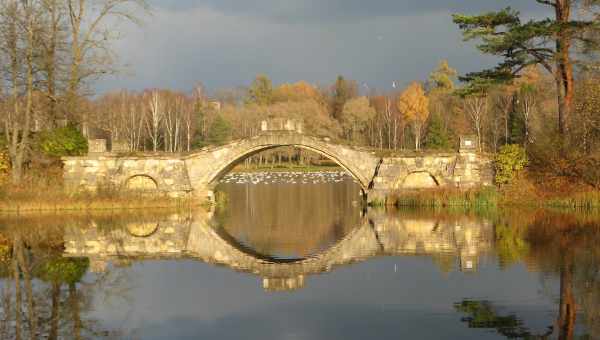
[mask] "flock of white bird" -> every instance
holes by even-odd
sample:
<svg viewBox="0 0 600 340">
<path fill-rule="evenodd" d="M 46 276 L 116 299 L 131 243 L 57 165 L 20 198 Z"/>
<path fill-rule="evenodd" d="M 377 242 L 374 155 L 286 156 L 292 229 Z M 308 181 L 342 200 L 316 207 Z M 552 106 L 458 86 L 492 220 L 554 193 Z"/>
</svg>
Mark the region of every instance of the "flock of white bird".
<svg viewBox="0 0 600 340">
<path fill-rule="evenodd" d="M 262 184 L 312 184 L 337 183 L 354 180 L 349 174 L 343 171 L 336 171 L 332 172 L 258 172 L 250 173 L 236 172 L 225 175 L 220 181 L 220 183 L 239 184 L 251 184 L 255 185 Z"/>
</svg>

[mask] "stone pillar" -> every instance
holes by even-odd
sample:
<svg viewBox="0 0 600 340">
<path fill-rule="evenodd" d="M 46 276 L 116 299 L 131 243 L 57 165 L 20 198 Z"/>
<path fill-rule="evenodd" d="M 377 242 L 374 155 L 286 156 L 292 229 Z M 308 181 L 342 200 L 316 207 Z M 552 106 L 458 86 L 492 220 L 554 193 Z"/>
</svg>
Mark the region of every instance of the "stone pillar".
<svg viewBox="0 0 600 340">
<path fill-rule="evenodd" d="M 105 139 L 89 139 L 88 142 L 88 154 L 92 154 L 105 153 L 107 152 L 107 148 L 106 141 Z"/>
</svg>

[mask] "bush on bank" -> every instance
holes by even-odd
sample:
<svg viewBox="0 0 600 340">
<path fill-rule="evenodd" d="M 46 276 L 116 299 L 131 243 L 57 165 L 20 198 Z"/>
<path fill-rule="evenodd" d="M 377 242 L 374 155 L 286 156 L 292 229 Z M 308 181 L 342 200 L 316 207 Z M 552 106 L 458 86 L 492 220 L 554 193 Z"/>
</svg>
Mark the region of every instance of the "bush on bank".
<svg viewBox="0 0 600 340">
<path fill-rule="evenodd" d="M 525 150 L 522 146 L 514 144 L 509 144 L 501 147 L 494 160 L 496 174 L 495 179 L 496 183 L 500 185 L 510 184 L 520 172 L 524 169 L 528 162 L 527 154 Z"/>
<path fill-rule="evenodd" d="M 71 125 L 42 132 L 37 137 L 37 145 L 40 151 L 46 155 L 51 157 L 74 156 L 80 156 L 87 153 L 88 147 L 87 139 L 83 135 L 77 128 Z"/>
</svg>

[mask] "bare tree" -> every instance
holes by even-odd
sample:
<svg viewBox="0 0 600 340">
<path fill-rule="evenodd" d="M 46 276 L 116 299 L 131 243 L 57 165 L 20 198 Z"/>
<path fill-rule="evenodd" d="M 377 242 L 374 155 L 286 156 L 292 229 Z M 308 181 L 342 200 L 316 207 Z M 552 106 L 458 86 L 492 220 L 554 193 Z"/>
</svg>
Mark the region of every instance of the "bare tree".
<svg viewBox="0 0 600 340">
<path fill-rule="evenodd" d="M 463 103 L 462 111 L 467 115 L 470 120 L 477 135 L 478 139 L 478 150 L 481 152 L 483 149 L 482 135 L 483 123 L 484 117 L 487 112 L 488 108 L 488 99 L 487 95 L 483 94 L 484 95 L 471 95 L 464 98 Z"/>
<path fill-rule="evenodd" d="M 145 10 L 149 7 L 144 0 L 103 0 L 99 1 L 81 0 L 66 0 L 70 31 L 71 60 L 67 88 L 67 103 L 66 108 L 71 115 L 75 111 L 77 102 L 82 86 L 87 79 L 99 76 L 107 73 L 114 72 L 114 65 L 108 43 L 118 37 L 115 31 L 114 33 L 106 22 L 108 18 L 124 19 L 131 22 L 138 23 L 138 17 L 129 9 L 134 8 Z"/>
<path fill-rule="evenodd" d="M 153 90 L 148 93 L 147 92 L 145 101 L 147 102 L 148 113 L 145 120 L 147 133 L 152 142 L 153 151 L 157 152 L 159 144 L 162 123 L 165 115 L 164 110 L 164 101 L 159 90 Z"/>
<path fill-rule="evenodd" d="M 36 26 L 39 12 L 38 3 L 32 0 L 17 1 L 13 0 L 7 2 L 2 10 L 3 33 L 5 44 L 5 49 L 9 57 L 10 71 L 12 110 L 8 109 L 4 117 L 4 130 L 12 165 L 11 179 L 14 184 L 20 183 L 23 174 L 23 168 L 30 141 L 30 129 L 33 111 L 34 79 L 34 54 L 36 46 L 37 32 Z M 24 107 L 21 108 L 21 93 L 25 94 Z"/>
</svg>

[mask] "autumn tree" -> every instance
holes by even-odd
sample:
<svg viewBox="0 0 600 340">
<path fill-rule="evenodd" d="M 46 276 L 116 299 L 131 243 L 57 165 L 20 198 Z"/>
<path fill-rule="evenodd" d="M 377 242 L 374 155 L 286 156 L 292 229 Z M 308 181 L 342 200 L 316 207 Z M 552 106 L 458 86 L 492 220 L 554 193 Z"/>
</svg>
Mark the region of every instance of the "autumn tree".
<svg viewBox="0 0 600 340">
<path fill-rule="evenodd" d="M 579 144 L 584 152 L 589 153 L 600 150 L 600 79 L 596 76 L 587 76 L 579 82 L 576 89 L 574 118 L 580 123 L 573 127 L 577 136 L 579 136 Z"/>
<path fill-rule="evenodd" d="M 344 137 L 353 142 L 359 141 L 366 131 L 369 121 L 375 118 L 376 114 L 375 108 L 371 107 L 368 97 L 358 97 L 353 99 L 352 99 L 345 104 L 342 112 L 341 121 L 342 127 L 345 135 Z"/>
<path fill-rule="evenodd" d="M 406 121 L 411 124 L 415 138 L 415 149 L 420 151 L 421 141 L 421 136 L 424 124 L 429 116 L 429 100 L 426 95 L 421 84 L 417 82 L 414 82 L 406 88 L 401 94 L 398 99 L 397 104 L 399 110 L 403 115 Z"/>
<path fill-rule="evenodd" d="M 484 53 L 502 57 L 502 62 L 494 68 L 468 74 L 463 78 L 470 81 L 478 79 L 496 82 L 512 81 L 522 69 L 531 65 L 540 65 L 553 75 L 555 82 L 558 106 L 558 130 L 563 135 L 567 132 L 569 115 L 573 107 L 574 85 L 573 65 L 575 56 L 574 49 L 578 42 L 589 43 L 586 33 L 597 30 L 598 26 L 596 8 L 600 2 L 596 0 L 534 0 L 541 5 L 550 7 L 555 16 L 538 20 L 522 21 L 519 12 L 510 8 L 473 16 L 460 14 L 453 15 L 453 19 L 463 32 L 465 40 L 480 39 L 478 49 Z M 582 5 L 592 11 L 592 15 L 586 14 L 576 17 L 578 10 Z"/>
<path fill-rule="evenodd" d="M 450 67 L 448 61 L 444 59 L 440 61 L 437 67 L 434 71 L 430 73 L 428 81 L 427 86 L 430 91 L 434 91 L 449 92 L 454 90 L 455 86 L 454 82 L 457 76 L 458 76 L 458 72 L 454 68 Z"/>
<path fill-rule="evenodd" d="M 252 103 L 263 106 L 271 104 L 273 101 L 273 92 L 272 83 L 268 76 L 264 75 L 258 75 L 252 83 L 248 90 L 247 97 L 247 102 Z"/>
<path fill-rule="evenodd" d="M 274 102 L 300 101 L 309 100 L 314 100 L 321 101 L 321 95 L 318 89 L 313 86 L 305 81 L 300 81 L 290 84 L 286 83 L 279 86 L 274 90 L 273 97 Z"/>
</svg>

